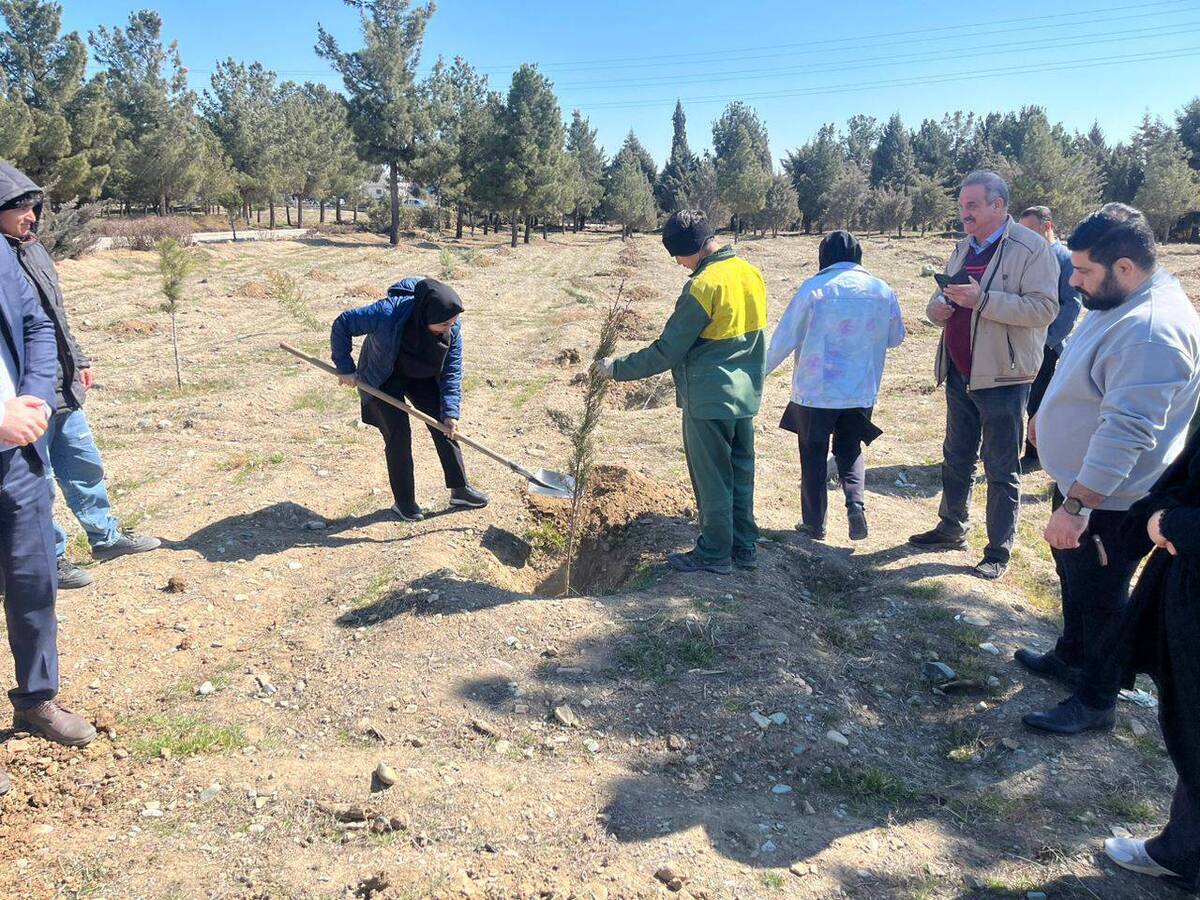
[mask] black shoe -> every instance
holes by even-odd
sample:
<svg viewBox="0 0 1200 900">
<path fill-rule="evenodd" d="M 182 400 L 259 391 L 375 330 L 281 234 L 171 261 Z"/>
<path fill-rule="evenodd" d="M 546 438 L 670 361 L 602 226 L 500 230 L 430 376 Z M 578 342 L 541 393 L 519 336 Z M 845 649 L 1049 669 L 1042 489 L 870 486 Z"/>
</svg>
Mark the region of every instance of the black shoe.
<svg viewBox="0 0 1200 900">
<path fill-rule="evenodd" d="M 154 550 L 161 546 L 161 542 L 158 538 L 122 531 L 113 543 L 92 548 L 92 557 L 99 561 L 107 561 L 121 556 L 146 552 Z"/>
<path fill-rule="evenodd" d="M 989 580 L 996 580 L 1003 576 L 1006 572 L 1008 567 L 1008 563 L 995 560 L 990 560 L 985 558 L 972 569 L 972 574 L 982 579 Z"/>
<path fill-rule="evenodd" d="M 864 509 L 860 506 L 856 505 L 848 508 L 849 532 L 849 538 L 854 541 L 863 540 L 868 537 L 868 526 Z"/>
<path fill-rule="evenodd" d="M 953 537 L 936 528 L 931 530 L 910 536 L 908 543 L 918 546 L 934 549 L 957 550 L 967 549 L 967 541 L 965 537 Z"/>
<path fill-rule="evenodd" d="M 472 508 L 482 508 L 487 506 L 490 498 L 485 494 L 468 485 L 463 487 L 451 489 L 450 505 Z"/>
<path fill-rule="evenodd" d="M 750 549 L 734 550 L 732 554 L 732 562 L 737 568 L 749 570 L 757 569 L 758 565 L 757 560 L 757 554 L 755 549 L 751 548 Z"/>
<path fill-rule="evenodd" d="M 1023 723 L 1030 729 L 1065 735 L 1075 735 L 1091 730 L 1109 730 L 1115 725 L 1115 709 L 1099 710 L 1087 706 L 1076 697 L 1072 696 L 1049 711 L 1030 713 L 1022 717 Z"/>
<path fill-rule="evenodd" d="M 688 573 L 704 571 L 725 575 L 732 574 L 733 568 L 729 560 L 714 562 L 706 562 L 697 557 L 694 551 L 690 551 L 683 553 L 668 554 L 667 561 L 670 566 L 677 571 Z"/>
<path fill-rule="evenodd" d="M 798 522 L 795 527 L 798 532 L 807 535 L 815 540 L 823 540 L 827 537 L 825 529 L 810 525 L 802 522 Z"/>
<path fill-rule="evenodd" d="M 93 583 L 94 579 L 86 570 L 63 557 L 59 557 L 57 561 L 57 577 L 59 589 L 68 590 L 82 588 Z"/>
<path fill-rule="evenodd" d="M 1027 453 L 1020 459 L 1020 469 L 1022 474 L 1029 474 L 1033 472 L 1040 471 L 1042 467 L 1037 453 Z"/>
<path fill-rule="evenodd" d="M 425 517 L 424 511 L 415 503 L 394 504 L 391 511 L 401 519 L 405 521 L 422 521 Z"/>
<path fill-rule="evenodd" d="M 1020 648 L 1014 654 L 1014 658 L 1021 666 L 1038 675 L 1056 680 L 1074 689 L 1078 687 L 1082 680 L 1082 670 L 1067 663 L 1061 659 L 1053 649 L 1044 654 L 1038 654 L 1026 648 Z"/>
</svg>

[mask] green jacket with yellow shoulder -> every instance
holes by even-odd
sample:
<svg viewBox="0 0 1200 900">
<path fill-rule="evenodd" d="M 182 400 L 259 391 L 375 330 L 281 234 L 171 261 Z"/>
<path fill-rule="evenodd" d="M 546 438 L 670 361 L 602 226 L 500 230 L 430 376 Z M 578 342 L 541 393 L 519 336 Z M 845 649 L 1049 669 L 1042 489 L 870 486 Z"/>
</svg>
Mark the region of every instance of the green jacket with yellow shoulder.
<svg viewBox="0 0 1200 900">
<path fill-rule="evenodd" d="M 765 367 L 766 287 L 760 270 L 738 257 L 728 245 L 705 258 L 691 275 L 660 337 L 646 348 L 615 360 L 612 374 L 616 381 L 634 381 L 671 369 L 676 389 L 676 404 L 685 414 L 697 419 L 731 419 L 756 416 L 760 406 Z"/>
</svg>

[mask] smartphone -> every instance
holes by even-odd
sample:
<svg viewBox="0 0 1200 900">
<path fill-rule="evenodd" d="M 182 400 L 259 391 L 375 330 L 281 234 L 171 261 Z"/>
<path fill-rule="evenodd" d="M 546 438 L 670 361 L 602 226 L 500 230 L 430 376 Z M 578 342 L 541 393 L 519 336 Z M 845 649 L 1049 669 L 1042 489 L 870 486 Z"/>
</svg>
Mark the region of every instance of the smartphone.
<svg viewBox="0 0 1200 900">
<path fill-rule="evenodd" d="M 963 285 L 970 283 L 970 279 L 965 271 L 961 270 L 953 275 L 948 275 L 936 272 L 933 276 L 939 288 L 942 289 L 952 284 Z"/>
</svg>

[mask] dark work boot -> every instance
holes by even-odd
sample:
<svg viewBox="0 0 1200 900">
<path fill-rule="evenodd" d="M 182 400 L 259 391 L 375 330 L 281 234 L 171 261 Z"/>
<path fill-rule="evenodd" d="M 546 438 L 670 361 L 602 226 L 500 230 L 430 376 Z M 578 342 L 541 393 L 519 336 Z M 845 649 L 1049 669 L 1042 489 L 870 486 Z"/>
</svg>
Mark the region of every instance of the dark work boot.
<svg viewBox="0 0 1200 900">
<path fill-rule="evenodd" d="M 489 496 L 468 485 L 463 487 L 451 489 L 450 505 L 455 506 L 473 508 L 482 508 L 487 506 L 489 502 Z"/>
<path fill-rule="evenodd" d="M 1049 711 L 1029 713 L 1022 717 L 1023 723 L 1031 729 L 1065 735 L 1075 735 L 1091 730 L 1109 730 L 1115 725 L 1115 709 L 1099 710 L 1087 706 L 1073 695 Z"/>
<path fill-rule="evenodd" d="M 854 541 L 863 540 L 868 537 L 868 526 L 864 508 L 861 504 L 856 503 L 849 505 L 847 510 L 849 525 L 849 538 Z"/>
<path fill-rule="evenodd" d="M 1077 689 L 1082 679 L 1082 670 L 1066 663 L 1053 649 L 1043 654 L 1038 654 L 1026 648 L 1020 648 L 1014 654 L 1014 658 L 1021 666 L 1038 675 L 1056 680 L 1073 689 Z"/>
<path fill-rule="evenodd" d="M 668 555 L 667 561 L 670 566 L 677 571 L 688 573 L 705 571 L 725 575 L 732 574 L 733 568 L 729 559 L 721 561 L 707 562 L 696 556 L 695 551 L 688 551 L 684 553 L 675 553 Z"/>
<path fill-rule="evenodd" d="M 28 709 L 14 709 L 13 728 L 19 731 L 24 730 L 53 742 L 69 746 L 80 747 L 89 744 L 98 735 L 95 727 L 80 715 L 70 712 L 55 701 L 49 700 Z"/>
<path fill-rule="evenodd" d="M 420 506 L 414 502 L 408 502 L 394 504 L 391 511 L 398 516 L 402 520 L 415 522 L 422 521 L 425 517 L 424 512 Z"/>
<path fill-rule="evenodd" d="M 909 543 L 914 545 L 931 549 L 960 550 L 967 548 L 967 541 L 965 537 L 955 537 L 948 535 L 939 528 L 935 528 L 931 530 L 910 536 Z"/>
</svg>

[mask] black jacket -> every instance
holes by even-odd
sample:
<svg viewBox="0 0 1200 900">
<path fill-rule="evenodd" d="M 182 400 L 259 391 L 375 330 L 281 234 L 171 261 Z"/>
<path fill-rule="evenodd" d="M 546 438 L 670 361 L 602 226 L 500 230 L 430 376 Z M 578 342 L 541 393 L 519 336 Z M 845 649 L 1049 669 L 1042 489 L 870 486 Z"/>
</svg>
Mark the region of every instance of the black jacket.
<svg viewBox="0 0 1200 900">
<path fill-rule="evenodd" d="M 54 326 L 57 348 L 58 368 L 57 379 L 57 406 L 59 410 L 83 407 L 86 392 L 80 379 L 80 371 L 91 366 L 90 361 L 78 344 L 70 330 L 63 296 L 54 264 L 47 250 L 34 234 L 24 242 L 8 237 L 8 243 L 15 253 L 26 276 L 39 296 L 44 311 Z M 0 205 L 17 196 L 41 189 L 22 173 L 7 164 L 0 163 Z"/>
</svg>

